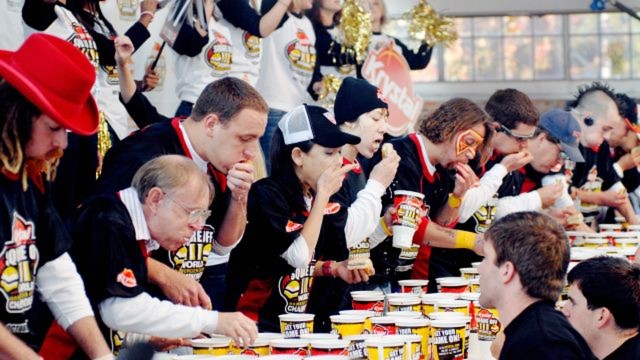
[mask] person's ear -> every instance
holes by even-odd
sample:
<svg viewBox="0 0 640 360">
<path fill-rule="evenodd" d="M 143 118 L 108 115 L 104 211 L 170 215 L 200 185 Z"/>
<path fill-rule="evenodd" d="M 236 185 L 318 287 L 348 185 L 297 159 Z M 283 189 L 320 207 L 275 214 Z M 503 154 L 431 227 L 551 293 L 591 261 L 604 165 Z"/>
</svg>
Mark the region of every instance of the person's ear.
<svg viewBox="0 0 640 360">
<path fill-rule="evenodd" d="M 294 147 L 291 152 L 291 156 L 293 163 L 297 166 L 302 167 L 303 165 L 303 156 L 304 152 L 298 147 Z"/>
<path fill-rule="evenodd" d="M 499 268 L 499 275 L 503 283 L 508 283 L 513 280 L 516 274 L 516 270 L 514 265 L 513 263 L 509 261 L 505 261 Z"/>
<path fill-rule="evenodd" d="M 205 128 L 205 132 L 208 137 L 212 137 L 217 127 L 222 126 L 220 119 L 217 114 L 212 113 L 208 113 L 202 120 Z"/>
<path fill-rule="evenodd" d="M 148 193 L 145 199 L 145 205 L 146 205 L 152 210 L 153 214 L 155 214 L 160 206 L 160 202 L 164 197 L 164 191 L 158 187 L 153 187 Z"/>
<path fill-rule="evenodd" d="M 608 308 L 604 307 L 602 307 L 595 310 L 593 311 L 597 312 L 594 314 L 595 318 L 595 324 L 598 329 L 603 328 L 609 321 L 614 320 L 613 316 L 611 312 Z"/>
</svg>

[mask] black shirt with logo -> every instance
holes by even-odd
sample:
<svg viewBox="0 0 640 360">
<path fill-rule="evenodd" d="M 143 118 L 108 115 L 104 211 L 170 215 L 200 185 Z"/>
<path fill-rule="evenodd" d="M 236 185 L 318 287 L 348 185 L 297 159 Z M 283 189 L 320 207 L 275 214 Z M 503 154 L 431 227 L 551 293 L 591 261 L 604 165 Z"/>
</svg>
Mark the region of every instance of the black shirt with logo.
<svg viewBox="0 0 640 360">
<path fill-rule="evenodd" d="M 302 190 L 298 182 L 271 178 L 266 178 L 258 181 L 251 187 L 248 205 L 248 224 L 243 238 L 231 254 L 227 279 L 226 307 L 242 312 L 257 321 L 260 331 L 279 331 L 279 322 L 278 315 L 286 313 L 302 313 L 306 311 L 313 281 L 314 261 L 301 268 L 293 268 L 282 256 L 298 237 L 309 215 L 300 195 Z M 344 231 L 347 214 L 347 208 L 331 201 L 325 209 L 325 213 L 313 259 L 332 260 L 331 255 L 345 246 Z M 335 224 L 342 224 L 342 233 L 340 227 Z"/>
<path fill-rule="evenodd" d="M 122 344 L 121 335 L 107 327 L 102 321 L 98 307 L 102 301 L 113 297 L 124 298 L 132 298 L 148 291 L 146 257 L 143 252 L 144 242 L 136 240 L 136 233 L 129 212 L 118 196 L 114 194 L 94 197 L 81 206 L 73 222 L 72 235 L 75 240 L 71 255 L 84 282 L 87 295 L 90 301 L 99 326 L 107 342 L 113 350 L 119 349 Z"/>
<path fill-rule="evenodd" d="M 516 359 L 520 360 L 559 359 L 594 359 L 587 344 L 577 331 L 571 326 L 563 314 L 554 309 L 554 303 L 540 300 L 529 306 L 511 321 L 508 326 L 504 329 L 505 341 L 498 360 Z"/>
<path fill-rule="evenodd" d="M 406 190 L 421 193 L 425 195 L 424 201 L 428 216 L 437 213 L 447 202 L 449 193 L 453 190 L 454 184 L 453 179 L 444 169 L 437 165 L 436 170 L 433 174 L 428 170 L 416 133 L 389 141 L 401 158 L 395 179 L 382 197 L 383 209 L 394 204 L 394 193 L 399 190 Z M 370 251 L 376 273 L 370 280 L 370 284 L 383 284 L 391 281 L 391 286 L 397 286 L 397 280 L 407 279 L 411 277 L 413 267 L 421 247 L 415 243 L 412 248 L 400 249 L 392 247 L 392 237 L 387 237 L 384 241 Z M 432 257 L 436 250 L 429 247 L 424 247 L 424 266 L 429 260 L 429 253 Z"/>
<path fill-rule="evenodd" d="M 110 194 L 129 187 L 136 171 L 148 161 L 162 155 L 174 154 L 192 157 L 187 147 L 179 126 L 180 119 L 175 118 L 170 121 L 153 124 L 133 133 L 110 149 L 105 156 L 101 175 L 98 180 L 98 188 L 101 194 Z M 218 229 L 223 220 L 231 198 L 230 193 L 226 187 L 226 176 L 217 171 L 209 163 L 208 172 L 215 189 L 215 198 L 210 207 L 212 214 L 206 221 L 207 225 L 200 231 L 196 232 L 189 243 L 176 251 L 172 252 L 164 249 L 158 249 L 151 254 L 153 258 L 195 279 L 199 280 L 205 270 L 207 259 L 212 247 L 214 236 L 214 229 Z M 209 294 L 217 289 L 205 289 Z M 160 296 L 159 291 L 154 291 L 154 295 Z"/>
<path fill-rule="evenodd" d="M 0 171 L 0 235 L 2 243 L 2 249 L 0 253 L 0 320 L 6 328 L 35 349 L 39 348 L 50 325 L 51 315 L 46 307 L 36 294 L 36 279 L 39 269 L 48 262 L 57 258 L 69 250 L 72 242 L 50 198 L 50 184 L 40 178 L 35 182 L 29 179 L 27 191 L 23 191 L 21 179 L 16 175 Z M 47 314 L 47 320 L 43 318 L 42 314 Z"/>
</svg>

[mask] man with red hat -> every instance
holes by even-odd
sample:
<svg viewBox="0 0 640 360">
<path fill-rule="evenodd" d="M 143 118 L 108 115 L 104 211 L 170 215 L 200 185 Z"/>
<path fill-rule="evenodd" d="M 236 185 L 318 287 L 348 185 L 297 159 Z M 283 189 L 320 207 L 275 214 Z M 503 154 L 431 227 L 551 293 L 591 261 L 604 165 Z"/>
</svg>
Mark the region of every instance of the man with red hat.
<svg viewBox="0 0 640 360">
<path fill-rule="evenodd" d="M 83 54 L 69 43 L 48 35 L 39 34 L 29 37 L 17 52 L 0 51 L 0 132 L 0 238 L 2 249 L 0 253 L 0 319 L 0 357 L 25 359 L 39 358 L 23 341 L 35 349 L 39 348 L 46 334 L 48 324 L 43 324 L 44 308 L 39 305 L 44 301 L 58 323 L 71 335 L 90 358 L 113 358 L 98 328 L 81 279 L 67 252 L 71 245 L 71 240 L 52 204 L 48 189 L 55 174 L 57 165 L 67 144 L 67 129 L 81 135 L 95 134 L 98 124 L 98 110 L 90 92 L 95 79 L 95 71 Z M 46 53 L 47 62 L 36 61 Z"/>
</svg>

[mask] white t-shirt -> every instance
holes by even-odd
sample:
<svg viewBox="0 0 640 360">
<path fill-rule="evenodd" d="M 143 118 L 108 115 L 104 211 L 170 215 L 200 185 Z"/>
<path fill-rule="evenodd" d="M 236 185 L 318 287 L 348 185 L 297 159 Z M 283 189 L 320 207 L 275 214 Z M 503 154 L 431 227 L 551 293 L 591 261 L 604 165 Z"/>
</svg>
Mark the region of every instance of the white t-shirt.
<svg viewBox="0 0 640 360">
<path fill-rule="evenodd" d="M 232 63 L 232 46 L 229 29 L 220 22 L 213 19 L 208 24 L 208 29 L 209 43 L 205 45 L 199 54 L 195 57 L 191 57 L 184 55 L 179 56 L 176 61 L 176 75 L 177 79 L 176 90 L 179 99 L 183 101 L 194 103 L 202 91 L 208 84 L 230 74 Z"/>
<path fill-rule="evenodd" d="M 219 22 L 229 30 L 231 43 L 233 44 L 232 51 L 233 52 L 232 59 L 231 70 L 228 75 L 244 80 L 253 86 L 256 85 L 260 71 L 261 44 L 262 39 L 240 28 L 234 26 L 223 18 Z"/>
<path fill-rule="evenodd" d="M 0 49 L 4 50 L 15 51 L 23 43 L 25 38 L 22 23 L 22 17 L 21 13 L 24 1 L 25 0 L 7 0 L 3 1 L 0 1 Z"/>
<path fill-rule="evenodd" d="M 261 73 L 256 86 L 271 108 L 289 112 L 295 107 L 304 103 L 314 103 L 307 91 L 311 81 L 316 61 L 315 34 L 310 20 L 306 17 L 299 18 L 289 12 L 289 17 L 283 25 L 269 36 L 263 40 L 263 55 L 261 59 Z"/>
</svg>

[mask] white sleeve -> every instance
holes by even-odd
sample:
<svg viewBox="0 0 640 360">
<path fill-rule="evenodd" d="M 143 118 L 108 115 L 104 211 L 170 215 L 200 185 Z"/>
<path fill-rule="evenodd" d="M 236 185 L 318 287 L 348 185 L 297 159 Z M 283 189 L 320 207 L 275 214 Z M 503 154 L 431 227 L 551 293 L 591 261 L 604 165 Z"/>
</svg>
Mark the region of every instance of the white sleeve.
<svg viewBox="0 0 640 360">
<path fill-rule="evenodd" d="M 311 255 L 307 244 L 305 238 L 300 234 L 289 247 L 281 256 L 282 258 L 286 260 L 288 264 L 295 268 L 300 268 L 306 266 L 311 260 Z"/>
<path fill-rule="evenodd" d="M 624 189 L 625 189 L 626 192 L 626 189 L 622 183 L 623 182 L 619 181 L 615 183 L 612 186 L 605 190 L 606 191 L 618 192 Z"/>
<path fill-rule="evenodd" d="M 366 184 L 365 188 L 358 192 L 357 198 L 349 207 L 347 220 L 344 231 L 345 232 L 347 248 L 351 248 L 359 243 L 373 233 L 379 221 L 380 215 L 382 208 L 381 198 L 385 190 L 384 186 L 376 180 L 369 179 Z"/>
<path fill-rule="evenodd" d="M 385 240 L 388 235 L 386 233 L 383 228 L 379 218 L 378 224 L 374 232 L 369 236 L 369 240 L 370 248 L 372 249 L 374 248 Z"/>
<path fill-rule="evenodd" d="M 478 209 L 490 199 L 491 199 L 498 190 L 504 178 L 508 173 L 506 168 L 501 164 L 499 163 L 490 168 L 481 178 L 477 187 L 467 190 L 463 198 L 460 206 L 458 223 L 465 223 Z"/>
<path fill-rule="evenodd" d="M 205 310 L 199 307 L 190 307 L 174 304 L 168 301 L 163 301 L 152 297 L 147 293 L 143 293 L 131 298 L 112 297 L 102 301 L 99 305 L 100 314 L 104 323 L 111 329 L 154 336 L 170 338 L 190 338 L 196 336 L 202 332 L 207 333 L 215 332 L 218 321 L 218 312 Z"/>
<path fill-rule="evenodd" d="M 36 277 L 36 287 L 43 299 L 47 304 L 56 320 L 64 330 L 80 319 L 94 315 L 89 301 L 86 295 L 82 279 L 78 273 L 75 266 L 67 252 L 57 258 L 44 264 L 39 270 Z"/>
<path fill-rule="evenodd" d="M 624 172 L 619 164 L 617 162 L 613 164 L 613 168 L 617 175 L 621 178 L 625 177 L 624 176 Z"/>
<path fill-rule="evenodd" d="M 555 174 L 547 175 L 542 178 L 541 182 L 542 186 L 544 186 L 560 182 L 563 186 L 562 194 L 556 201 L 551 208 L 564 209 L 571 206 L 574 206 L 574 202 L 569 193 L 569 185 L 566 179 L 564 174 L 560 173 Z"/>
<path fill-rule="evenodd" d="M 521 194 L 517 196 L 505 197 L 499 198 L 495 216 L 496 220 L 511 213 L 523 211 L 539 211 L 542 207 L 541 199 L 537 191 L 532 191 L 530 192 Z"/>
<path fill-rule="evenodd" d="M 219 243 L 218 243 L 217 239 L 214 239 L 212 246 L 212 252 L 216 254 L 216 255 L 223 256 L 230 254 L 231 251 L 235 248 L 242 238 L 244 234 L 244 232 L 237 240 L 235 243 L 229 246 L 224 246 Z"/>
</svg>

